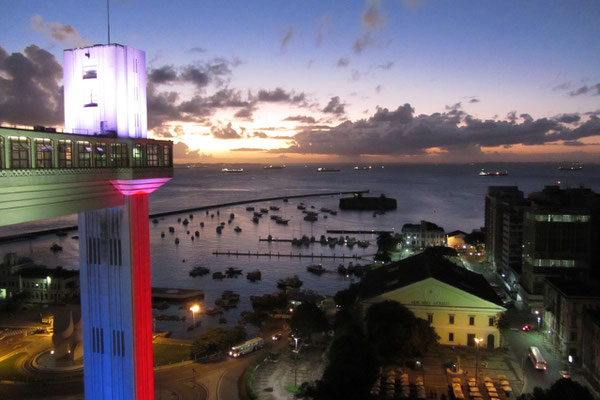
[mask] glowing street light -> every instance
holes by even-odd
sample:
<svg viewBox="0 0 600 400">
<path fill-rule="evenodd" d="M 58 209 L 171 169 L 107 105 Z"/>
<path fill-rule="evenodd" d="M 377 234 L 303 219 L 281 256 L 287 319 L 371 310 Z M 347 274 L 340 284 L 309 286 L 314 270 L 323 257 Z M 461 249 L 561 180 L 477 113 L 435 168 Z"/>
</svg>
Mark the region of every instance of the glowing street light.
<svg viewBox="0 0 600 400">
<path fill-rule="evenodd" d="M 192 312 L 193 322 L 192 326 L 195 328 L 195 313 L 200 311 L 200 306 L 197 304 L 194 305 L 190 307 L 190 311 Z"/>
</svg>

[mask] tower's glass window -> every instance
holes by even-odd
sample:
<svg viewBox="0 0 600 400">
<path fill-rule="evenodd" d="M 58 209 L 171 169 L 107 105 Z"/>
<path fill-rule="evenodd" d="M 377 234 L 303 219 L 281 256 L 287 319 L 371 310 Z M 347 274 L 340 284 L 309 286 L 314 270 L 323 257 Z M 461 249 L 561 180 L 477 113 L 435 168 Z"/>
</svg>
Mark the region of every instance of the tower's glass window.
<svg viewBox="0 0 600 400">
<path fill-rule="evenodd" d="M 73 168 L 72 159 L 72 140 L 58 140 L 58 168 Z"/>
<path fill-rule="evenodd" d="M 95 167 L 102 168 L 107 167 L 108 153 L 107 155 L 108 149 L 106 143 L 95 143 L 93 147 L 94 153 L 94 159 Z"/>
<path fill-rule="evenodd" d="M 52 168 L 53 160 L 53 151 L 52 140 L 43 138 L 35 139 L 36 161 L 36 168 Z"/>
<path fill-rule="evenodd" d="M 11 169 L 20 169 L 29 168 L 30 162 L 30 139 L 26 137 L 11 137 L 10 140 L 11 148 L 10 146 L 11 156 Z"/>
<path fill-rule="evenodd" d="M 93 79 L 97 78 L 97 70 L 96 66 L 86 66 L 84 67 L 83 68 L 83 79 Z"/>
<path fill-rule="evenodd" d="M 159 146 L 154 144 L 151 144 L 147 145 L 147 165 L 150 167 L 154 167 L 159 166 Z"/>
<path fill-rule="evenodd" d="M 91 156 L 92 152 L 91 145 L 89 141 L 78 141 L 77 144 L 78 163 L 78 167 L 83 168 L 87 168 L 91 167 Z"/>
<path fill-rule="evenodd" d="M 166 166 L 172 166 L 172 148 L 169 146 L 164 146 L 163 149 L 163 165 Z"/>
<path fill-rule="evenodd" d="M 134 144 L 133 147 L 133 167 L 142 167 L 143 165 L 143 148 L 141 144 Z"/>
<path fill-rule="evenodd" d="M 128 152 L 128 148 L 127 144 L 119 143 L 111 143 L 110 162 L 110 167 L 129 167 Z"/>
</svg>

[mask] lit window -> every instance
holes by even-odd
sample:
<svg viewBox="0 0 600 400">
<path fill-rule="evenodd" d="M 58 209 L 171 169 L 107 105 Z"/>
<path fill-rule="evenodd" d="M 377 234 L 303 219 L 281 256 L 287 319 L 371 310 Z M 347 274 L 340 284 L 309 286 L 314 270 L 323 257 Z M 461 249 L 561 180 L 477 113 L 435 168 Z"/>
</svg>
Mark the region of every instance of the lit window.
<svg viewBox="0 0 600 400">
<path fill-rule="evenodd" d="M 95 167 L 102 168 L 107 167 L 107 163 L 108 157 L 107 153 L 108 151 L 106 143 L 95 143 L 93 147 L 94 155 L 94 163 Z"/>
<path fill-rule="evenodd" d="M 30 145 L 30 139 L 26 137 L 10 137 L 10 145 L 11 169 L 20 169 L 29 168 L 30 163 L 29 159 Z"/>
<path fill-rule="evenodd" d="M 147 147 L 147 165 L 150 167 L 155 167 L 159 165 L 159 145 L 149 144 Z"/>
<path fill-rule="evenodd" d="M 91 146 L 89 141 L 78 141 L 77 144 L 78 163 L 78 167 L 83 168 L 87 168 L 91 167 Z"/>
<path fill-rule="evenodd" d="M 172 166 L 172 149 L 171 147 L 166 145 L 166 146 L 163 147 L 163 165 L 166 166 Z"/>
<path fill-rule="evenodd" d="M 58 168 L 72 168 L 72 144 L 71 140 L 58 140 Z"/>
<path fill-rule="evenodd" d="M 35 139 L 36 161 L 36 168 L 52 168 L 52 160 L 53 152 L 52 141 L 49 139 L 38 138 L 40 139 Z"/>
<path fill-rule="evenodd" d="M 128 148 L 127 144 L 119 143 L 114 143 L 110 145 L 110 166 L 114 168 L 115 167 L 128 167 L 129 165 L 128 152 Z"/>
<path fill-rule="evenodd" d="M 142 167 L 143 165 L 142 145 L 140 144 L 134 144 L 133 147 L 133 167 Z"/>
</svg>

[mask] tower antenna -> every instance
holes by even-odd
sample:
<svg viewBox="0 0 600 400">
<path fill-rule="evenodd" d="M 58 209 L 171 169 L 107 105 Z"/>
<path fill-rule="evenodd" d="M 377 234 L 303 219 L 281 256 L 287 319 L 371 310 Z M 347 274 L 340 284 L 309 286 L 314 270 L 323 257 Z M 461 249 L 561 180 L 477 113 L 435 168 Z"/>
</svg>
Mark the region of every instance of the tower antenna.
<svg viewBox="0 0 600 400">
<path fill-rule="evenodd" d="M 112 43 L 111 42 L 110 37 L 110 13 L 109 0 L 106 1 L 107 7 L 107 28 L 108 40 L 108 44 Z"/>
</svg>

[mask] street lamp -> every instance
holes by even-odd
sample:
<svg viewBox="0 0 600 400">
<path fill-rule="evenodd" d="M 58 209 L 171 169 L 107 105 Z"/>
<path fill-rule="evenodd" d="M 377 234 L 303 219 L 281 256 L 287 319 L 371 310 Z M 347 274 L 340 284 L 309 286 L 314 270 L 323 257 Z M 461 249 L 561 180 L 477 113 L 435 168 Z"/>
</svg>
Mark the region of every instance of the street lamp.
<svg viewBox="0 0 600 400">
<path fill-rule="evenodd" d="M 199 311 L 200 310 L 200 306 L 197 304 L 194 305 L 190 307 L 190 311 L 192 312 L 193 322 L 192 326 L 195 328 L 195 313 Z"/>
<path fill-rule="evenodd" d="M 297 371 L 298 353 L 298 337 L 294 337 L 295 347 L 295 361 L 294 380 L 294 386 L 297 386 Z"/>
<path fill-rule="evenodd" d="M 478 354 L 479 342 L 480 344 L 483 340 L 483 338 L 475 338 L 474 341 L 475 341 L 476 353 L 476 370 L 475 377 L 477 383 L 478 381 L 478 371 L 479 367 Z"/>
</svg>

